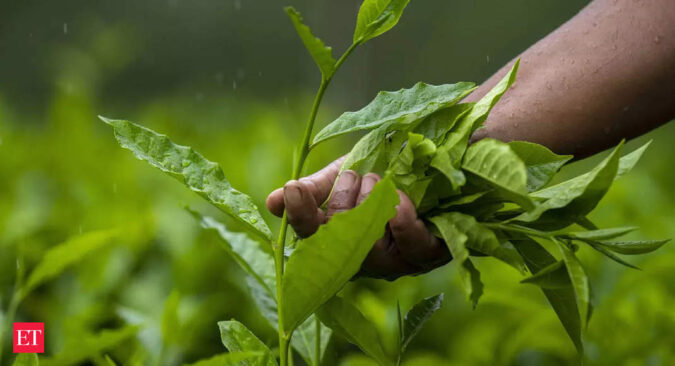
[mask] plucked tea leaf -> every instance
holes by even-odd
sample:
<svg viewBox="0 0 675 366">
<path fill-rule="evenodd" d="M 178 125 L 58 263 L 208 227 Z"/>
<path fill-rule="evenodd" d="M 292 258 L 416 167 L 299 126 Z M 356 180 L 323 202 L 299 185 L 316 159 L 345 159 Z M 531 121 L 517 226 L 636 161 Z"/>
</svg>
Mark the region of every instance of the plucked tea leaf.
<svg viewBox="0 0 675 366">
<path fill-rule="evenodd" d="M 562 254 L 563 259 L 574 291 L 582 329 L 586 329 L 590 314 L 590 284 L 581 264 L 574 253 L 567 246 L 560 242 L 557 242 Z"/>
<path fill-rule="evenodd" d="M 524 163 L 511 149 L 509 145 L 493 139 L 484 139 L 468 147 L 462 165 L 462 169 L 478 177 L 484 182 L 495 189 L 505 198 L 518 204 L 525 209 L 529 210 L 534 208 L 534 204 L 528 195 L 527 186 L 527 171 Z"/>
<path fill-rule="evenodd" d="M 242 360 L 239 364 L 243 366 L 276 366 L 276 362 L 272 353 L 266 345 L 262 342 L 249 330 L 245 326 L 239 322 L 234 320 L 222 321 L 218 322 L 222 343 L 229 351 L 234 353 L 239 352 L 253 352 L 262 354 L 259 359 L 251 360 Z"/>
<path fill-rule="evenodd" d="M 424 177 L 430 162 L 436 151 L 436 147 L 432 141 L 419 134 L 409 133 L 407 143 L 400 153 L 390 163 L 388 170 L 392 174 L 392 178 L 398 188 L 402 190 L 412 201 L 417 208 L 423 197 L 427 187 L 432 179 Z"/>
<path fill-rule="evenodd" d="M 363 43 L 388 31 L 398 22 L 409 0 L 364 0 L 359 10 L 356 27 L 353 38 L 353 43 L 358 44 Z"/>
<path fill-rule="evenodd" d="M 25 296 L 39 285 L 57 276 L 67 268 L 79 262 L 92 253 L 98 250 L 114 243 L 114 239 L 118 236 L 118 232 L 113 230 L 103 230 L 83 234 L 71 238 L 65 242 L 49 249 L 44 255 L 42 259 L 30 274 L 26 283 L 21 290 L 22 296 Z"/>
<path fill-rule="evenodd" d="M 656 250 L 671 240 L 667 239 L 665 240 L 654 240 L 632 241 L 600 241 L 596 243 L 616 253 L 629 255 L 642 254 L 648 253 Z"/>
<path fill-rule="evenodd" d="M 508 143 L 512 151 L 518 155 L 525 165 L 527 170 L 527 185 L 528 191 L 534 191 L 546 185 L 553 177 L 563 165 L 574 157 L 571 155 L 557 155 L 547 148 L 541 145 L 523 141 L 513 141 Z"/>
<path fill-rule="evenodd" d="M 619 165 L 615 179 L 617 179 L 631 171 L 632 169 L 639 160 L 652 141 L 650 141 L 644 144 L 644 145 L 630 153 L 622 157 L 619 162 Z"/>
<path fill-rule="evenodd" d="M 519 66 L 520 60 L 519 58 L 506 75 L 502 78 L 498 84 L 493 87 L 490 91 L 477 102 L 475 104 L 469 114 L 465 118 L 472 122 L 472 132 L 481 127 L 494 105 L 498 102 L 509 87 L 514 83 Z"/>
<path fill-rule="evenodd" d="M 142 126 L 123 120 L 112 120 L 100 116 L 100 119 L 111 126 L 120 145 L 129 150 L 139 159 L 147 162 L 171 176 L 183 182 L 193 191 L 203 197 L 219 209 L 246 225 L 254 233 L 269 241 L 272 237 L 270 229 L 264 221 L 252 199 L 248 196 L 234 189 L 225 177 L 223 171 L 216 163 L 209 161 L 190 147 L 174 144 L 166 135 L 162 135 Z"/>
<path fill-rule="evenodd" d="M 383 236 L 386 224 L 396 213 L 395 207 L 399 201 L 397 192 L 391 178 L 387 176 L 375 185 L 370 195 L 358 206 L 348 211 L 334 215 L 328 223 L 321 226 L 315 234 L 306 239 L 300 241 L 287 263 L 283 281 L 284 306 L 285 332 L 289 333 L 321 305 L 336 294 L 358 271 L 363 261 L 375 242 Z"/>
<path fill-rule="evenodd" d="M 427 138 L 431 139 L 435 144 L 439 145 L 443 143 L 447 134 L 455 125 L 461 119 L 472 109 L 475 103 L 460 103 L 450 107 L 437 111 L 428 116 L 415 127 L 413 132 L 424 135 Z"/>
<path fill-rule="evenodd" d="M 467 298 L 475 309 L 483 290 L 483 285 L 480 279 L 480 274 L 474 266 L 469 258 L 469 252 L 466 247 L 466 243 L 468 239 L 467 235 L 458 229 L 455 224 L 455 220 L 448 214 L 443 214 L 429 219 L 433 223 L 444 240 L 453 258 L 453 261 L 459 263 L 459 269 L 463 287 L 465 291 Z"/>
<path fill-rule="evenodd" d="M 584 239 L 597 240 L 610 239 L 622 236 L 638 229 L 637 227 L 620 227 L 614 228 L 592 230 L 588 231 L 574 232 L 566 233 L 565 236 L 575 239 Z"/>
<path fill-rule="evenodd" d="M 535 274 L 521 281 L 521 283 L 535 284 L 545 289 L 557 289 L 571 286 L 570 285 L 569 277 L 564 261 L 558 261 L 541 269 Z"/>
<path fill-rule="evenodd" d="M 397 125 L 404 126 L 416 122 L 438 110 L 455 104 L 474 89 L 475 83 L 461 82 L 455 84 L 433 85 L 422 83 L 418 83 L 409 89 L 403 89 L 393 92 L 380 92 L 373 101 L 359 111 L 344 113 L 316 134 L 313 140 L 314 145 L 334 137 L 355 131 L 371 129 L 386 125 L 387 126 Z"/>
<path fill-rule="evenodd" d="M 256 364 L 255 362 L 260 360 L 264 353 L 248 352 L 235 352 L 233 353 L 225 353 L 217 355 L 207 359 L 201 360 L 185 366 L 237 366 L 244 365 L 248 362 L 250 364 Z"/>
<path fill-rule="evenodd" d="M 327 47 L 321 40 L 313 35 L 309 27 L 303 23 L 302 15 L 292 7 L 286 7 L 285 10 L 292 22 L 296 30 L 302 41 L 316 63 L 325 79 L 330 79 L 335 71 L 335 64 L 336 62 L 332 55 L 332 51 L 331 47 Z"/>
<path fill-rule="evenodd" d="M 570 282 L 568 286 L 557 289 L 548 289 L 542 288 L 542 291 L 553 308 L 570 338 L 579 352 L 583 354 L 583 344 L 581 338 L 581 323 L 580 319 L 574 291 Z M 544 269 L 556 263 L 556 259 L 537 242 L 524 236 L 522 236 L 511 240 L 523 257 L 528 268 L 535 275 Z"/>
<path fill-rule="evenodd" d="M 400 350 L 401 355 L 405 350 L 410 342 L 419 332 L 423 326 L 436 311 L 440 309 L 443 301 L 443 294 L 439 294 L 425 299 L 414 305 L 405 317 Z"/>
<path fill-rule="evenodd" d="M 37 354 L 33 353 L 18 353 L 13 364 L 13 366 L 38 366 L 39 364 L 39 360 Z"/>
<path fill-rule="evenodd" d="M 317 312 L 320 319 L 335 332 L 343 337 L 351 343 L 357 346 L 365 353 L 374 359 L 381 365 L 394 365 L 391 359 L 385 352 L 380 341 L 380 337 L 374 324 L 364 317 L 360 311 L 354 306 L 338 296 L 335 296 L 322 305 Z"/>
</svg>

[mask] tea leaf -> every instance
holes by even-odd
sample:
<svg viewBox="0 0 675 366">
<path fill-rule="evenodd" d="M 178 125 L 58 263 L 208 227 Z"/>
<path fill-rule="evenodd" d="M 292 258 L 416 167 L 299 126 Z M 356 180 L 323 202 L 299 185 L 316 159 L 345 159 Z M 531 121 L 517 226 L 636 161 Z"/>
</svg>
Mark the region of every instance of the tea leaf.
<svg viewBox="0 0 675 366">
<path fill-rule="evenodd" d="M 583 344 L 581 338 L 581 329 L 579 313 L 575 297 L 575 294 L 570 281 L 569 286 L 556 289 L 549 289 L 541 288 L 544 294 L 556 313 L 562 324 L 579 353 L 583 353 Z M 535 275 L 544 269 L 556 263 L 556 259 L 537 242 L 524 236 L 522 236 L 511 240 L 524 259 L 527 266 L 530 270 Z"/>
<path fill-rule="evenodd" d="M 49 249 L 44 255 L 42 259 L 30 274 L 26 283 L 21 290 L 22 297 L 24 297 L 41 284 L 57 276 L 69 267 L 79 262 L 92 253 L 113 243 L 118 234 L 117 230 L 103 230 L 87 233 L 73 237 L 64 242 Z"/>
<path fill-rule="evenodd" d="M 456 123 L 462 119 L 473 107 L 475 103 L 460 103 L 433 113 L 420 122 L 413 130 L 413 132 L 424 135 L 425 137 L 431 139 L 437 146 L 443 143 L 448 132 L 453 129 Z"/>
<path fill-rule="evenodd" d="M 528 283 L 537 285 L 545 289 L 557 289 L 571 286 L 570 285 L 569 277 L 564 261 L 558 261 L 543 268 L 533 275 L 521 281 L 521 283 Z"/>
<path fill-rule="evenodd" d="M 121 146 L 131 151 L 138 159 L 146 161 L 155 167 L 186 184 L 190 189 L 206 199 L 216 207 L 244 224 L 255 234 L 271 242 L 271 231 L 264 221 L 252 199 L 248 196 L 234 189 L 226 179 L 221 168 L 217 164 L 206 159 L 190 147 L 174 144 L 166 135 L 162 135 L 142 126 L 123 120 L 113 120 L 101 117 L 102 121 L 112 126 L 116 138 Z"/>
<path fill-rule="evenodd" d="M 399 201 L 396 189 L 389 175 L 376 184 L 370 195 L 358 206 L 345 212 L 334 215 L 328 223 L 321 226 L 315 234 L 308 238 L 300 241 L 287 263 L 283 281 L 285 332 L 289 333 L 326 301 L 335 295 L 358 271 L 363 261 L 375 242 L 383 236 L 386 224 L 396 213 L 395 207 Z"/>
<path fill-rule="evenodd" d="M 384 33 L 392 28 L 399 20 L 405 7 L 410 0 L 364 0 L 359 10 L 356 27 L 353 38 L 354 44 L 361 44 Z"/>
<path fill-rule="evenodd" d="M 180 302 L 180 294 L 176 291 L 172 291 L 165 303 L 161 321 L 161 331 L 164 344 L 175 344 L 181 335 L 180 322 L 178 313 L 178 309 Z"/>
<path fill-rule="evenodd" d="M 626 261 L 612 252 L 606 248 L 600 245 L 596 241 L 588 240 L 590 241 L 585 241 L 587 244 L 597 251 L 614 261 L 625 266 L 638 270 L 642 270 L 640 268 Z"/>
<path fill-rule="evenodd" d="M 581 322 L 581 328 L 586 329 L 588 320 L 590 316 L 590 286 L 586 275 L 581 264 L 572 251 L 565 245 L 561 242 L 557 241 L 559 247 L 573 288 Z"/>
<path fill-rule="evenodd" d="M 483 285 L 480 279 L 480 274 L 469 259 L 469 252 L 466 247 L 466 243 L 468 239 L 467 235 L 457 228 L 453 219 L 447 214 L 433 217 L 429 219 L 435 226 L 448 247 L 454 261 L 460 264 L 459 269 L 463 287 L 468 300 L 471 301 L 473 307 L 475 308 L 483 291 Z"/>
<path fill-rule="evenodd" d="M 79 333 L 75 339 L 67 339 L 66 343 L 62 350 L 52 358 L 42 359 L 40 363 L 44 366 L 57 365 L 79 364 L 96 356 L 116 346 L 120 343 L 134 337 L 138 332 L 138 328 L 134 326 L 127 326 L 122 328 L 110 330 L 104 330 L 96 334 L 83 334 Z"/>
<path fill-rule="evenodd" d="M 639 160 L 646 149 L 651 144 L 652 140 L 650 140 L 639 148 L 628 154 L 627 154 L 620 159 L 618 168 L 615 180 L 631 171 L 632 169 Z"/>
<path fill-rule="evenodd" d="M 247 363 L 256 364 L 255 361 L 260 359 L 263 353 L 249 352 L 233 352 L 229 353 L 225 353 L 217 355 L 207 359 L 201 360 L 185 366 L 235 366 L 244 365 Z"/>
<path fill-rule="evenodd" d="M 469 114 L 465 118 L 470 121 L 472 121 L 472 132 L 480 128 L 486 119 L 489 113 L 494 106 L 501 98 L 508 88 L 514 83 L 519 66 L 520 60 L 518 59 L 509 71 L 498 84 L 493 87 L 490 91 L 477 102 L 475 104 Z"/>
<path fill-rule="evenodd" d="M 547 148 L 541 145 L 523 141 L 513 141 L 508 143 L 512 151 L 518 155 L 525 165 L 527 170 L 527 185 L 528 191 L 534 191 L 546 185 L 553 177 L 563 165 L 574 157 L 571 155 L 557 155 Z"/>
<path fill-rule="evenodd" d="M 564 234 L 567 237 L 575 239 L 586 239 L 595 240 L 610 239 L 622 236 L 638 229 L 637 227 L 620 227 L 616 228 L 601 229 L 586 231 L 576 232 L 572 232 Z"/>
<path fill-rule="evenodd" d="M 321 40 L 313 35 L 309 27 L 303 23 L 302 15 L 292 7 L 284 7 L 285 10 L 292 22 L 299 36 L 320 70 L 324 79 L 330 79 L 333 75 L 335 71 L 335 64 L 336 62 L 332 55 L 332 51 L 331 47 L 327 47 Z"/>
<path fill-rule="evenodd" d="M 301 324 L 297 328 L 294 332 L 291 341 L 293 347 L 302 357 L 308 365 L 320 365 L 329 342 L 332 335 L 332 330 L 319 321 L 320 326 L 320 351 L 319 360 L 316 359 L 316 354 L 315 350 L 317 333 L 316 330 L 316 322 L 318 319 L 314 313 Z"/>
<path fill-rule="evenodd" d="M 39 364 L 39 360 L 37 354 L 33 353 L 18 353 L 13 364 L 13 366 L 38 366 Z"/>
<path fill-rule="evenodd" d="M 432 141 L 419 134 L 409 133 L 407 143 L 401 152 L 390 162 L 388 171 L 392 172 L 392 178 L 398 188 L 407 194 L 417 208 L 423 197 L 430 180 L 425 178 L 425 174 L 429 166 L 429 164 L 436 151 L 436 147 Z"/>
<path fill-rule="evenodd" d="M 462 169 L 475 175 L 490 186 L 494 188 L 505 198 L 518 204 L 526 210 L 530 210 L 534 208 L 534 204 L 528 195 L 527 184 L 527 171 L 525 165 L 515 153 L 510 149 L 509 145 L 493 139 L 484 139 L 472 145 L 471 145 L 467 151 L 462 165 Z"/>
<path fill-rule="evenodd" d="M 275 366 L 276 362 L 272 353 L 266 345 L 262 342 L 249 330 L 245 326 L 239 322 L 234 320 L 222 321 L 218 322 L 222 342 L 229 351 L 233 353 L 240 352 L 253 352 L 263 354 L 256 360 L 242 360 L 239 364 L 245 366 Z"/>
<path fill-rule="evenodd" d="M 317 312 L 320 319 L 335 332 L 343 337 L 351 343 L 357 346 L 365 353 L 374 359 L 381 365 L 393 365 L 391 358 L 387 355 L 382 347 L 380 337 L 374 324 L 364 317 L 358 309 L 340 297 L 335 296 L 322 305 Z"/>
<path fill-rule="evenodd" d="M 395 125 L 402 126 L 410 125 L 438 110 L 455 104 L 474 89 L 475 84 L 464 82 L 454 84 L 434 85 L 418 83 L 409 89 L 403 89 L 393 92 L 380 92 L 373 101 L 359 111 L 344 113 L 316 134 L 313 140 L 313 146 L 334 137 L 361 130 L 373 129 L 384 125 L 389 126 Z"/>
<path fill-rule="evenodd" d="M 425 299 L 414 305 L 405 317 L 401 343 L 400 352 L 403 353 L 412 339 L 417 335 L 423 326 L 437 310 L 439 310 L 443 301 L 443 294 L 439 294 Z"/>
<path fill-rule="evenodd" d="M 648 253 L 656 250 L 671 240 L 667 239 L 665 240 L 654 240 L 632 241 L 600 241 L 596 243 L 616 253 L 631 255 Z"/>
</svg>

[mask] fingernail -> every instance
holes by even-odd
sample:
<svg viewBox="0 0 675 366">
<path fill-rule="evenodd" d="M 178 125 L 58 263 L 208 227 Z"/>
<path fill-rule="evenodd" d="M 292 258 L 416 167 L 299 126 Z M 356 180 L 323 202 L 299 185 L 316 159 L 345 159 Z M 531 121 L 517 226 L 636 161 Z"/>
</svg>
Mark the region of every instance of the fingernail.
<svg viewBox="0 0 675 366">
<path fill-rule="evenodd" d="M 341 191 L 351 189 L 354 184 L 356 180 L 356 176 L 355 172 L 347 170 L 341 174 L 335 188 L 337 191 Z"/>
<path fill-rule="evenodd" d="M 289 185 L 291 186 L 284 187 L 284 194 L 287 200 L 290 201 L 296 202 L 301 200 L 302 198 L 302 193 L 298 186 L 294 185 Z"/>
</svg>

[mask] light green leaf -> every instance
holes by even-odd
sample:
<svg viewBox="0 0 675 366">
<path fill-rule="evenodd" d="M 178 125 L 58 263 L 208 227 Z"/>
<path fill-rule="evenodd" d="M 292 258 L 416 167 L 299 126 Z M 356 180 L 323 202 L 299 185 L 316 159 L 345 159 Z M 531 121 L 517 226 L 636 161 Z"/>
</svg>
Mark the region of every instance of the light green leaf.
<svg viewBox="0 0 675 366">
<path fill-rule="evenodd" d="M 456 191 L 466 183 L 466 178 L 463 172 L 455 165 L 458 165 L 447 151 L 449 147 L 448 145 L 444 145 L 439 149 L 430 162 L 430 166 L 434 168 L 443 174 L 451 184 L 452 189 Z"/>
<path fill-rule="evenodd" d="M 461 82 L 456 84 L 432 85 L 419 82 L 409 89 L 404 89 L 394 92 L 380 92 L 373 101 L 359 111 L 353 112 L 346 112 L 316 134 L 313 140 L 313 146 L 328 139 L 352 132 L 377 128 L 381 126 L 405 126 L 420 121 L 425 117 L 438 110 L 455 104 L 474 89 L 475 83 Z"/>
<path fill-rule="evenodd" d="M 553 177 L 563 165 L 574 157 L 571 155 L 557 155 L 547 148 L 541 145 L 523 141 L 513 141 L 508 143 L 512 151 L 518 155 L 525 165 L 527 170 L 527 185 L 528 191 L 534 191 L 546 185 Z"/>
<path fill-rule="evenodd" d="M 357 22 L 353 38 L 354 44 L 360 44 L 380 35 L 391 29 L 399 20 L 409 0 L 364 0 L 360 8 L 357 18 Z"/>
<path fill-rule="evenodd" d="M 291 340 L 293 348 L 299 353 L 308 365 L 320 365 L 329 342 L 332 335 L 332 330 L 319 321 L 319 320 L 314 313 L 301 324 L 297 328 L 294 332 Z M 317 336 L 319 337 L 320 345 L 320 349 L 319 360 L 316 359 L 316 344 Z M 317 321 L 319 324 L 319 330 L 317 333 Z"/>
<path fill-rule="evenodd" d="M 557 289 L 567 287 L 571 285 L 566 267 L 564 261 L 558 261 L 543 268 L 533 275 L 521 281 L 523 283 L 535 284 L 545 289 Z"/>
<path fill-rule="evenodd" d="M 53 358 L 43 359 L 41 361 L 42 366 L 51 366 L 75 364 L 79 364 L 113 348 L 124 341 L 134 337 L 138 333 L 138 328 L 134 326 L 127 326 L 122 328 L 110 330 L 104 330 L 96 334 L 79 334 L 75 339 L 67 339 L 64 348 L 57 354 Z"/>
<path fill-rule="evenodd" d="M 589 240 L 584 242 L 588 243 L 587 244 L 597 251 L 614 261 L 625 266 L 638 270 L 642 270 L 640 268 L 626 261 L 622 258 L 613 253 L 609 250 L 603 246 L 598 244 L 598 242 L 591 240 Z"/>
<path fill-rule="evenodd" d="M 622 236 L 638 229 L 637 227 L 620 227 L 616 228 L 612 228 L 593 230 L 588 231 L 574 232 L 566 233 L 565 236 L 574 239 L 584 239 L 597 240 L 610 239 Z"/>
<path fill-rule="evenodd" d="M 490 91 L 477 102 L 475 104 L 470 112 L 463 119 L 471 121 L 472 125 L 471 133 L 479 128 L 480 128 L 487 118 L 489 113 L 494 106 L 501 98 L 508 88 L 512 85 L 515 80 L 519 66 L 520 60 L 519 58 L 514 64 L 510 70 L 498 84 L 493 87 Z"/>
<path fill-rule="evenodd" d="M 319 68 L 322 74 L 324 79 L 330 79 L 335 71 L 335 64 L 336 62 L 332 55 L 332 51 L 331 47 L 327 47 L 321 40 L 313 35 L 309 27 L 303 23 L 302 15 L 291 6 L 283 8 L 290 18 L 299 36 Z"/>
<path fill-rule="evenodd" d="M 622 157 L 619 162 L 619 165 L 615 179 L 617 179 L 631 171 L 633 167 L 634 167 L 650 144 L 651 144 L 652 140 L 643 145 L 639 148 L 628 154 Z"/>
<path fill-rule="evenodd" d="M 579 313 L 575 297 L 575 293 L 570 281 L 569 286 L 556 289 L 551 289 L 541 288 L 544 294 L 556 313 L 562 324 L 579 353 L 583 353 L 583 344 L 581 338 L 581 329 Z M 537 242 L 525 236 L 522 236 L 511 240 L 524 259 L 526 264 L 530 270 L 535 275 L 544 269 L 556 263 L 556 259 Z"/>
<path fill-rule="evenodd" d="M 556 241 L 560 249 L 573 288 L 581 322 L 581 329 L 586 329 L 590 314 L 590 284 L 581 264 L 572 251 L 564 244 L 558 241 Z"/>
<path fill-rule="evenodd" d="M 245 326 L 239 322 L 234 320 L 222 321 L 218 322 L 223 345 L 231 352 L 248 352 L 261 353 L 260 358 L 253 360 L 243 360 L 238 364 L 244 366 L 276 366 L 276 362 L 272 353 L 266 345 L 262 342 L 249 330 Z"/>
<path fill-rule="evenodd" d="M 405 146 L 397 156 L 390 162 L 388 170 L 392 173 L 392 177 L 397 187 L 403 191 L 412 201 L 417 208 L 423 197 L 427 187 L 431 180 L 425 177 L 426 172 L 433 157 L 436 151 L 436 147 L 432 141 L 419 134 L 409 133 L 407 142 Z"/>
<path fill-rule="evenodd" d="M 185 366 L 236 366 L 243 365 L 247 362 L 251 364 L 255 364 L 255 362 L 260 360 L 264 355 L 263 353 L 249 352 L 236 352 L 232 353 L 225 353 L 217 355 L 207 359 L 201 360 Z"/>
<path fill-rule="evenodd" d="M 353 170 L 362 175 L 371 172 L 375 172 L 378 165 L 383 164 L 384 152 L 384 143 L 389 127 L 385 125 L 377 128 L 364 135 L 353 147 L 341 167 L 341 172 L 345 170 Z"/>
<path fill-rule="evenodd" d="M 531 222 L 538 221 L 532 226 L 539 226 L 551 230 L 563 228 L 575 222 L 584 217 L 593 210 L 608 190 L 616 175 L 619 163 L 619 157 L 623 142 L 621 142 L 608 157 L 588 173 L 544 189 L 531 193 L 532 196 L 545 201 L 537 206 L 534 210 L 522 214 L 515 218 L 516 221 Z"/>
<path fill-rule="evenodd" d="M 209 161 L 190 147 L 174 144 L 166 135 L 162 135 L 142 126 L 123 120 L 113 120 L 101 117 L 102 121 L 112 126 L 116 138 L 121 146 L 131 151 L 139 159 L 147 162 L 171 176 L 185 183 L 190 189 L 206 199 L 216 207 L 244 224 L 255 234 L 271 242 L 271 231 L 264 221 L 252 199 L 248 196 L 234 189 L 225 177 L 223 171 L 216 163 Z"/>
<path fill-rule="evenodd" d="M 534 208 L 534 204 L 528 195 L 527 184 L 527 171 L 524 163 L 510 148 L 508 144 L 492 139 L 484 139 L 468 147 L 462 165 L 462 169 L 480 178 L 481 181 L 494 188 L 505 198 L 516 203 L 525 209 L 530 210 Z"/>
<path fill-rule="evenodd" d="M 667 239 L 665 240 L 655 240 L 633 241 L 600 241 L 596 243 L 616 253 L 629 255 L 642 254 L 648 253 L 656 250 L 671 240 Z"/>
<path fill-rule="evenodd" d="M 162 336 L 164 344 L 169 345 L 177 342 L 181 334 L 180 320 L 179 317 L 178 310 L 180 302 L 180 294 L 176 291 L 172 291 L 165 303 L 162 315 L 161 326 Z"/>
<path fill-rule="evenodd" d="M 405 317 L 400 350 L 401 355 L 405 350 L 414 337 L 417 335 L 424 325 L 436 311 L 440 309 L 443 301 L 443 294 L 439 294 L 425 299 L 414 305 Z"/>
<path fill-rule="evenodd" d="M 105 364 L 109 366 L 117 366 L 117 365 L 113 359 L 108 355 L 105 355 L 104 358 Z"/>
<path fill-rule="evenodd" d="M 284 317 L 284 331 L 288 334 L 302 322 L 322 304 L 333 296 L 358 272 L 363 261 L 375 242 L 384 235 L 386 223 L 397 213 L 395 207 L 399 201 L 396 189 L 390 177 L 386 177 L 376 184 L 371 194 L 358 207 L 335 215 L 312 236 L 300 242 L 288 261 L 283 279 Z"/>
<path fill-rule="evenodd" d="M 30 274 L 26 283 L 21 290 L 22 297 L 24 297 L 39 285 L 57 276 L 69 267 L 76 264 L 81 261 L 90 254 L 100 249 L 115 243 L 114 239 L 118 236 L 118 231 L 114 230 L 103 230 L 83 234 L 71 238 L 66 241 L 51 248 L 45 253 L 42 259 Z"/>
<path fill-rule="evenodd" d="M 432 217 L 430 220 L 435 226 L 448 247 L 453 258 L 453 262 L 459 263 L 459 270 L 463 285 L 467 298 L 475 309 L 483 290 L 483 285 L 480 279 L 480 274 L 469 259 L 469 252 L 466 246 L 468 236 L 464 233 L 456 226 L 455 221 L 449 214 L 441 214 L 443 215 Z"/>
<path fill-rule="evenodd" d="M 340 335 L 353 344 L 359 347 L 362 351 L 375 360 L 381 365 L 393 365 L 391 357 L 387 355 L 382 347 L 380 337 L 374 324 L 364 317 L 358 309 L 340 297 L 335 296 L 322 305 L 317 312 L 317 316 L 329 327 L 336 333 Z"/>
<path fill-rule="evenodd" d="M 33 353 L 18 353 L 13 364 L 13 366 L 38 366 L 39 364 L 39 360 L 37 354 Z"/>
<path fill-rule="evenodd" d="M 413 132 L 424 135 L 425 137 L 430 139 L 437 145 L 442 144 L 445 140 L 447 133 L 452 130 L 456 123 L 469 113 L 475 103 L 459 103 L 447 108 L 436 111 L 427 117 L 414 128 Z"/>
</svg>

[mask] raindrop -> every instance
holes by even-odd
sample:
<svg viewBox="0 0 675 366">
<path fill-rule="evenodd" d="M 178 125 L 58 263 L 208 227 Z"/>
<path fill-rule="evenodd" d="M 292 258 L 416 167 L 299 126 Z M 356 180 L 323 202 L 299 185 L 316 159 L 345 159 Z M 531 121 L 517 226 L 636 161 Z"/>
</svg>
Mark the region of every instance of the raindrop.
<svg viewBox="0 0 675 366">
<path fill-rule="evenodd" d="M 79 227 L 79 234 L 81 235 L 83 232 L 83 228 L 81 224 Z"/>
<path fill-rule="evenodd" d="M 235 90 L 237 89 L 237 84 L 236 80 L 234 81 L 233 81 L 232 85 L 232 89 Z"/>
<path fill-rule="evenodd" d="M 245 73 L 244 69 L 240 68 L 238 70 L 237 68 L 236 75 L 237 79 L 242 80 L 245 78 Z"/>
<path fill-rule="evenodd" d="M 234 9 L 236 10 L 240 10 L 241 8 L 241 0 L 234 0 Z"/>
<path fill-rule="evenodd" d="M 656 44 L 660 43 L 661 37 L 658 35 L 654 37 L 654 43 L 658 43 Z"/>
<path fill-rule="evenodd" d="M 258 71 L 258 77 L 262 77 L 262 71 Z"/>
<path fill-rule="evenodd" d="M 117 183 L 113 183 L 113 187 L 112 187 L 114 195 L 115 194 L 117 194 L 118 190 L 118 188 Z"/>
<path fill-rule="evenodd" d="M 490 61 L 490 57 L 488 54 L 486 57 L 486 63 L 489 63 Z"/>
<path fill-rule="evenodd" d="M 221 85 L 225 82 L 224 81 L 225 76 L 223 72 L 217 72 L 215 75 L 215 79 L 218 84 Z"/>
<path fill-rule="evenodd" d="M 253 224 L 254 224 L 258 222 L 259 221 L 255 218 L 253 218 L 249 221 Z"/>
<path fill-rule="evenodd" d="M 189 166 L 192 163 L 188 160 L 183 160 L 182 165 L 184 168 Z"/>
<path fill-rule="evenodd" d="M 64 34 L 68 34 L 68 25 L 67 23 L 63 23 L 63 32 Z"/>
</svg>

